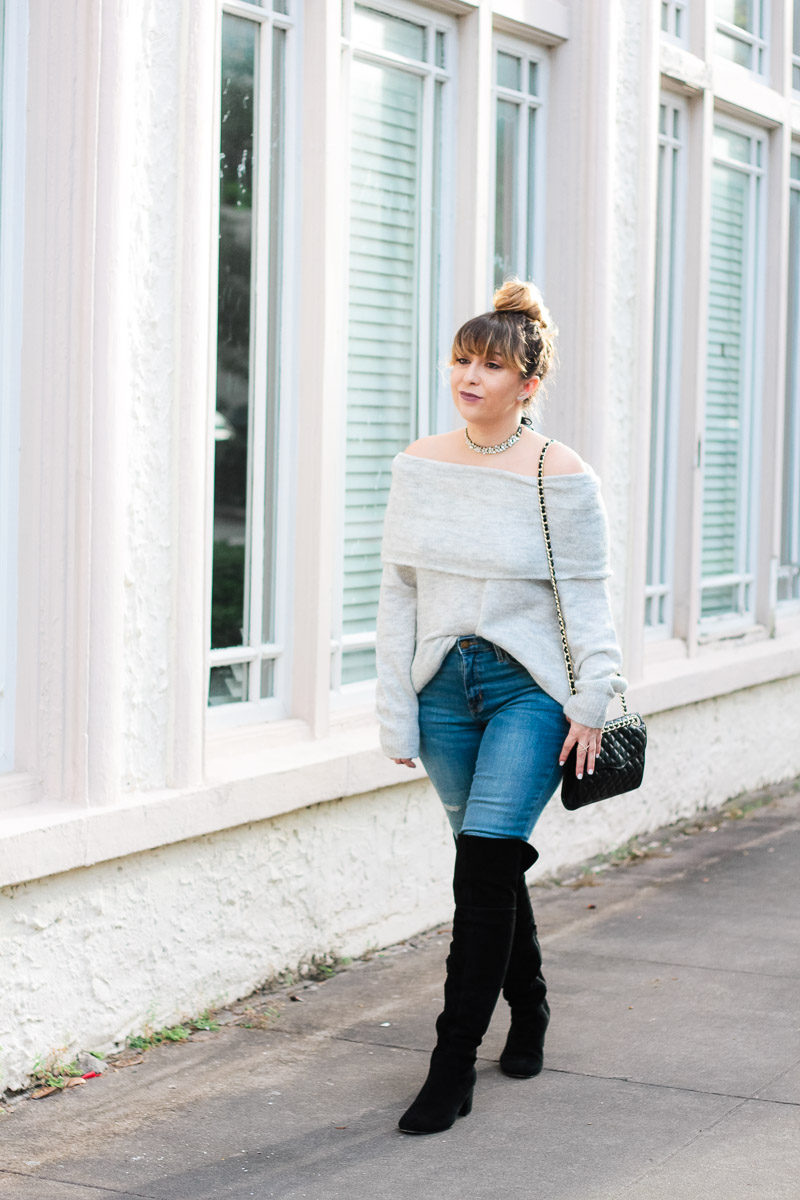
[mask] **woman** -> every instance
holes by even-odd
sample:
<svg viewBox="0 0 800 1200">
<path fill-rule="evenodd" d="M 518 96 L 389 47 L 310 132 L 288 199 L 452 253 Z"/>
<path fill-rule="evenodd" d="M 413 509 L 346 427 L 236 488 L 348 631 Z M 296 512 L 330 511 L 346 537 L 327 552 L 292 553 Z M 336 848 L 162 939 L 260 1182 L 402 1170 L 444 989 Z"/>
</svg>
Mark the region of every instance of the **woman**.
<svg viewBox="0 0 800 1200">
<path fill-rule="evenodd" d="M 511 1008 L 511 1027 L 499 1066 L 509 1076 L 527 1078 L 540 1073 L 549 1012 L 539 946 L 524 873 L 538 856 L 527 840 L 557 784 L 568 753 L 577 744 L 576 773 L 593 772 L 608 701 L 625 683 L 617 674 L 620 658 L 607 597 L 607 526 L 597 478 L 572 449 L 553 441 L 544 454 L 544 488 L 562 607 L 576 671 L 576 694 L 570 695 L 539 515 L 536 473 L 546 439 L 532 430 L 526 414 L 553 359 L 555 328 L 535 286 L 511 279 L 495 293 L 494 311 L 469 320 L 455 335 L 451 360 L 453 401 L 467 428 L 420 439 L 396 457 L 384 530 L 382 583 L 378 623 L 378 711 L 383 751 L 396 762 L 412 768 L 418 754 L 445 807 L 456 841 L 453 931 L 436 1042 L 424 1087 L 398 1124 L 407 1133 L 440 1132 L 471 1111 L 476 1055 L 501 990 Z"/>
</svg>

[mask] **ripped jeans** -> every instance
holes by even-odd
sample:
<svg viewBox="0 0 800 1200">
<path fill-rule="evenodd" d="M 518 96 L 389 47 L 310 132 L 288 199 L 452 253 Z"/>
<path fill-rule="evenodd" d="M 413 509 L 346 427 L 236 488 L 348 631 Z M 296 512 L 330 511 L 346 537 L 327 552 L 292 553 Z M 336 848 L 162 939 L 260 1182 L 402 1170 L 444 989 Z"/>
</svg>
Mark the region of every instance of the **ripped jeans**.
<svg viewBox="0 0 800 1200">
<path fill-rule="evenodd" d="M 483 837 L 528 839 L 546 804 L 560 782 L 559 752 L 570 727 L 560 704 L 541 689 L 523 666 L 500 648 L 477 636 L 460 637 L 433 679 L 419 692 L 420 757 L 443 803 L 454 834 L 467 833 Z"/>
</svg>

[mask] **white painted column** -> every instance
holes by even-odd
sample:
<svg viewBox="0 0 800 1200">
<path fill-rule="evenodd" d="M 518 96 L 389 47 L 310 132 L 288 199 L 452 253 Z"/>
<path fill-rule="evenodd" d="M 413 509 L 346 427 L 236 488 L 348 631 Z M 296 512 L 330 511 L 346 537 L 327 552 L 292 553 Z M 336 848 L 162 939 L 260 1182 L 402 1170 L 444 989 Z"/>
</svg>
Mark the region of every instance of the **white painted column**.
<svg viewBox="0 0 800 1200">
<path fill-rule="evenodd" d="M 613 222 L 618 52 L 619 1 L 607 4 L 584 3 L 570 24 L 570 39 L 552 52 L 547 203 L 550 238 L 548 246 L 548 300 L 560 328 L 558 368 L 554 380 L 547 382 L 546 431 L 572 445 L 602 472 L 606 458 L 604 414 L 616 395 L 611 352 L 615 266 L 613 259 Z"/>
<path fill-rule="evenodd" d="M 175 296 L 175 346 L 171 539 L 172 545 L 171 633 L 169 651 L 169 726 L 167 740 L 166 782 L 169 786 L 184 787 L 202 780 L 207 702 L 211 580 L 210 528 L 213 522 L 213 428 L 216 369 L 216 269 L 218 245 L 213 192 L 218 178 L 219 130 L 218 108 L 219 14 L 215 4 L 184 5 L 181 35 L 177 215 L 179 233 Z"/>
<path fill-rule="evenodd" d="M 18 512 L 20 428 L 21 311 L 19 301 L 23 275 L 24 197 L 18 181 L 24 177 L 26 122 L 25 90 L 27 65 L 27 4 L 19 0 L 14 5 L 0 4 L 0 154 L 0 373 L 0 776 L 12 771 L 15 764 L 15 717 L 16 689 Z M 0 809 L 5 800 L 0 792 Z"/>
<path fill-rule="evenodd" d="M 629 464 L 630 478 L 625 499 L 624 512 L 628 527 L 628 552 L 624 591 L 624 610 L 620 633 L 623 647 L 625 671 L 629 679 L 640 679 L 644 671 L 644 630 L 649 494 L 649 463 L 652 409 L 655 266 L 658 189 L 658 126 L 660 95 L 660 8 L 654 4 L 642 6 L 635 0 L 634 4 L 641 14 L 640 39 L 632 58 L 636 65 L 639 100 L 637 130 L 638 151 L 636 164 L 630 164 L 635 185 L 636 285 L 632 295 L 635 308 L 631 370 L 624 420 L 630 430 L 625 453 Z"/>
<path fill-rule="evenodd" d="M 297 494 L 295 536 L 295 582 L 292 715 L 305 721 L 315 736 L 324 736 L 328 727 L 333 590 L 333 551 L 337 530 L 339 484 L 336 448 L 341 444 L 345 418 L 344 365 L 346 317 L 341 300 L 346 269 L 347 216 L 344 206 L 347 164 L 347 129 L 341 94 L 341 5 L 339 0 L 308 0 L 303 10 L 303 88 L 300 141 L 303 148 L 301 168 L 302 217 L 299 228 L 301 252 L 298 295 Z"/>
<path fill-rule="evenodd" d="M 89 520 L 88 561 L 75 563 L 77 571 L 86 573 L 88 611 L 86 744 L 86 798 L 91 806 L 113 804 L 118 798 L 122 774 L 124 614 L 124 575 L 127 501 L 129 492 L 128 447 L 130 404 L 131 310 L 133 306 L 128 268 L 129 244 L 133 228 L 134 178 L 135 165 L 130 121 L 138 100 L 134 91 L 134 67 L 137 46 L 135 6 L 98 4 L 97 110 L 93 144 L 87 146 L 86 177 L 94 181 L 92 244 L 89 250 L 93 279 L 85 300 L 91 325 L 90 454 L 88 488 Z"/>
<path fill-rule="evenodd" d="M 45 795 L 54 802 L 79 803 L 88 799 L 89 674 L 91 514 L 94 252 L 97 130 L 99 117 L 100 3 L 72 0 L 59 5 L 33 0 L 30 5 L 29 74 L 29 117 L 26 195 L 25 272 L 23 302 L 23 360 L 21 385 L 20 556 L 17 767 L 40 778 Z"/>
<path fill-rule="evenodd" d="M 761 458 L 759 474 L 766 503 L 760 506 L 755 535 L 757 539 L 756 576 L 757 580 L 756 621 L 774 633 L 777 571 L 780 555 L 783 497 L 783 443 L 786 388 L 790 200 L 790 168 L 792 148 L 791 120 L 771 133 L 768 144 L 768 161 L 763 197 L 766 212 L 762 219 L 765 252 L 763 397 L 761 407 Z M 787 62 L 791 65 L 791 48 L 789 44 Z"/>
<path fill-rule="evenodd" d="M 492 5 L 490 0 L 481 0 L 478 9 L 460 18 L 459 25 L 458 56 L 456 185 L 454 190 L 455 206 L 454 306 L 454 332 L 465 320 L 490 308 L 486 276 L 490 253 L 492 182 L 494 167 L 491 156 L 493 108 L 492 83 Z"/>
<path fill-rule="evenodd" d="M 185 60 L 179 64 L 181 13 L 168 4 L 155 5 L 147 23 L 136 3 L 105 4 L 98 0 L 74 0 L 58 5 L 32 0 L 30 48 L 30 150 L 28 166 L 22 398 L 22 478 L 20 525 L 19 768 L 40 777 L 47 799 L 74 805 L 113 805 L 125 789 L 164 786 L 171 774 L 185 781 L 199 778 L 202 733 L 204 588 L 203 551 L 207 386 L 208 281 L 195 284 L 209 262 L 208 209 L 213 173 L 212 152 L 197 164 L 191 129 L 209 118 L 213 83 L 198 68 L 198 57 L 213 53 L 214 34 L 208 18 L 186 13 Z M 190 236 L 203 229 L 203 242 L 181 240 L 178 183 L 193 195 Z M 179 128 L 194 175 L 187 179 L 180 157 Z M 202 29 L 210 31 L 204 48 L 191 37 Z"/>
<path fill-rule="evenodd" d="M 711 217 L 711 166 L 713 151 L 714 102 L 711 90 L 703 90 L 690 101 L 687 161 L 688 188 L 685 255 L 687 279 L 699 279 L 702 286 L 686 289 L 682 317 L 683 372 L 680 382 L 682 397 L 678 435 L 677 457 L 679 465 L 677 480 L 674 580 L 675 584 L 674 628 L 676 637 L 684 641 L 690 655 L 696 650 L 700 608 L 700 570 L 702 523 L 702 481 L 701 460 L 706 380 Z"/>
</svg>

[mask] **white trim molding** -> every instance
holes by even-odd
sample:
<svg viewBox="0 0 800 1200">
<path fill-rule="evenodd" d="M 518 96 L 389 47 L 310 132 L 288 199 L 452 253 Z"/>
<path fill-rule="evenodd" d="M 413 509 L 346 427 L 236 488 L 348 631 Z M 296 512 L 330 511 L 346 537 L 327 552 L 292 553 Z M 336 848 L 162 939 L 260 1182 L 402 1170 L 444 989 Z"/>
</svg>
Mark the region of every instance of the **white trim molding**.
<svg viewBox="0 0 800 1200">
<path fill-rule="evenodd" d="M 17 558 L 19 513 L 18 498 L 19 478 L 22 311 L 19 303 L 23 274 L 24 206 L 22 182 L 25 171 L 27 52 L 28 28 L 27 0 L 0 0 L 0 775 L 13 770 L 15 761 L 15 719 L 17 652 Z"/>
</svg>

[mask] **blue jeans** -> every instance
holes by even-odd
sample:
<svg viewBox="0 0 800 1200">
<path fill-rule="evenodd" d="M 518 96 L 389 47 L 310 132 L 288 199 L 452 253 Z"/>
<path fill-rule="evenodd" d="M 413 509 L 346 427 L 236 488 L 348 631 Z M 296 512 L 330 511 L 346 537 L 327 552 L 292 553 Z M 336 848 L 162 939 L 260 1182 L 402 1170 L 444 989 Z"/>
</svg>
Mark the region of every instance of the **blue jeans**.
<svg viewBox="0 0 800 1200">
<path fill-rule="evenodd" d="M 443 803 L 454 834 L 466 833 L 483 837 L 527 839 L 562 777 L 557 757 L 570 726 L 560 705 L 537 685 L 525 668 L 500 648 L 477 636 L 460 637 L 433 679 L 419 692 L 420 757 Z"/>
</svg>

